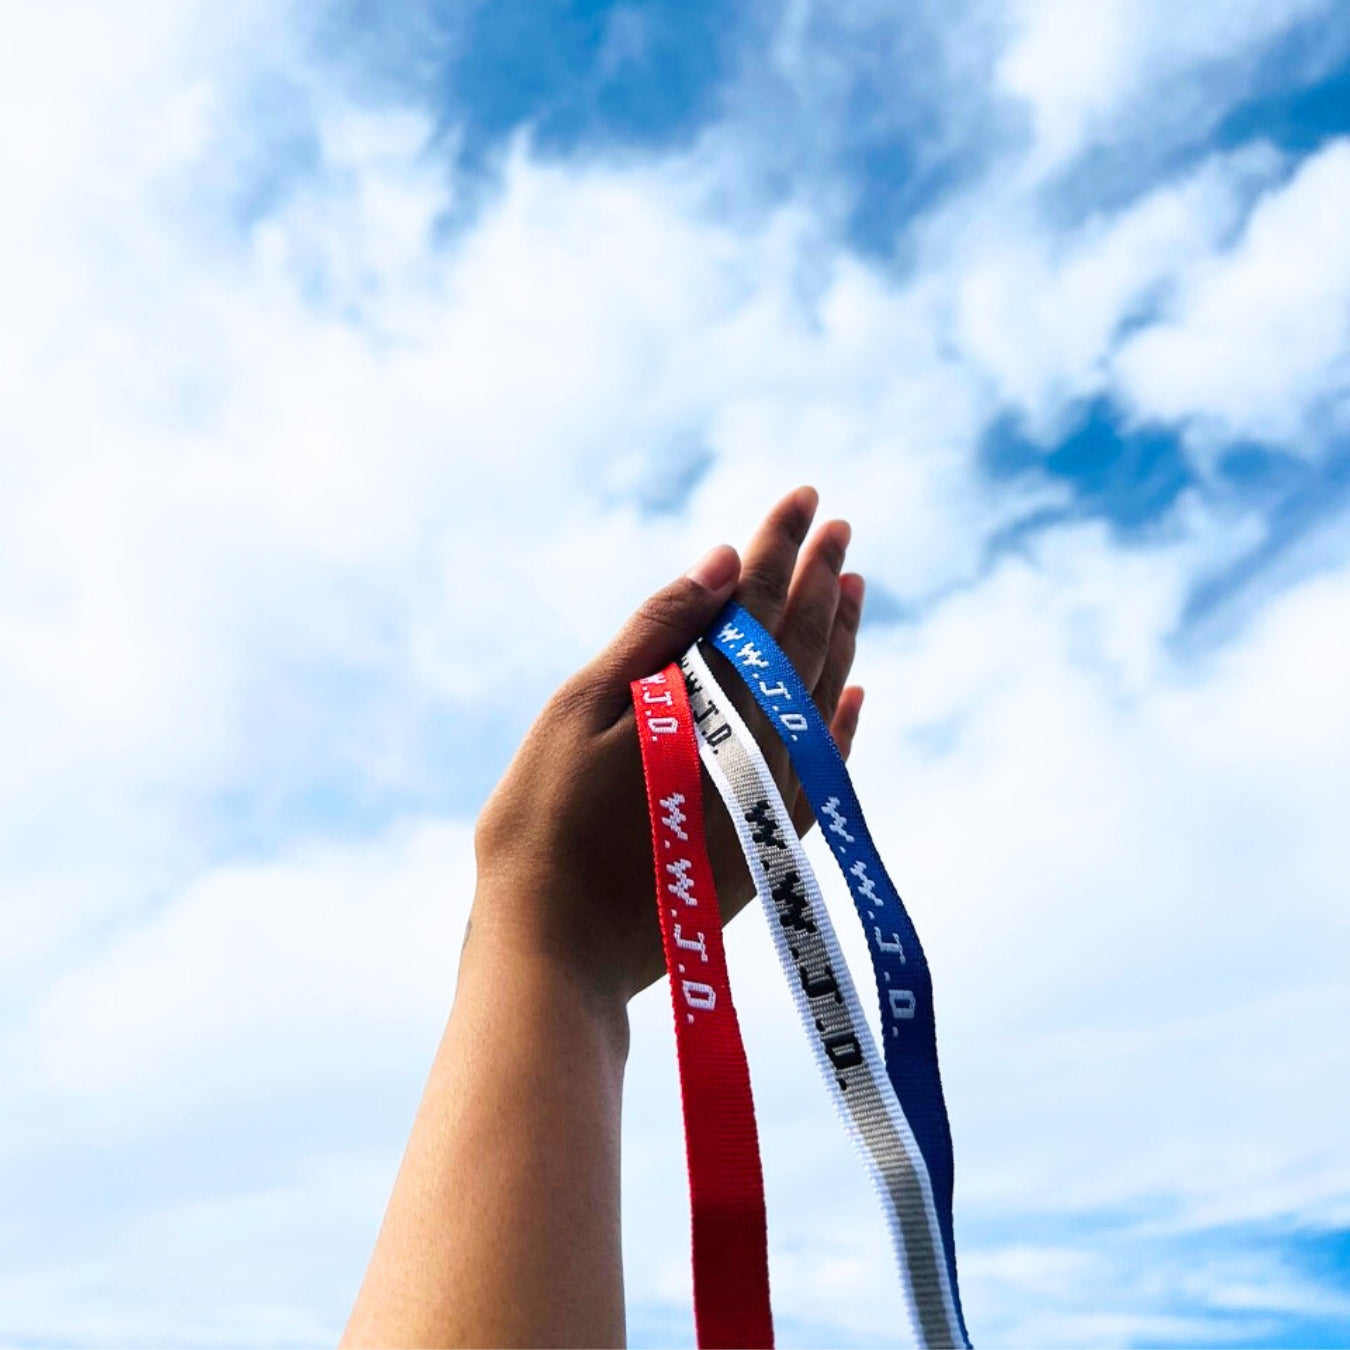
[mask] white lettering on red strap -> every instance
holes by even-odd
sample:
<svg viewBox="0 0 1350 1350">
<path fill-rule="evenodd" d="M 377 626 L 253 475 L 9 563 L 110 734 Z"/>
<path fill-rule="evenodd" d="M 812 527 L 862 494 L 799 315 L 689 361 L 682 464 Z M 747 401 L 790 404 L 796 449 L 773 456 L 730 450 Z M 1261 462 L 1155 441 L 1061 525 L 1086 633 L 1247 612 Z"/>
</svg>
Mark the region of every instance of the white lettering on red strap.
<svg viewBox="0 0 1350 1350">
<path fill-rule="evenodd" d="M 697 933 L 696 937 L 692 939 L 684 937 L 680 925 L 676 923 L 673 927 L 673 937 L 675 944 L 686 950 L 699 952 L 702 961 L 707 962 L 708 956 L 705 937 L 702 932 Z"/>
<path fill-rule="evenodd" d="M 668 797 L 659 799 L 660 806 L 664 808 L 666 812 L 661 818 L 663 824 L 669 829 L 681 840 L 687 841 L 688 835 L 682 827 L 688 817 L 680 808 L 687 800 L 683 794 L 677 792 Z"/>
<path fill-rule="evenodd" d="M 666 872 L 674 876 L 676 881 L 667 884 L 666 889 L 689 906 L 697 906 L 698 901 L 693 892 L 694 881 L 688 874 L 693 862 L 687 859 L 678 859 L 665 865 Z"/>
<path fill-rule="evenodd" d="M 712 1011 L 716 1005 L 716 991 L 711 985 L 695 981 L 685 980 L 681 983 L 686 1002 L 692 1007 L 704 1011 Z"/>
</svg>

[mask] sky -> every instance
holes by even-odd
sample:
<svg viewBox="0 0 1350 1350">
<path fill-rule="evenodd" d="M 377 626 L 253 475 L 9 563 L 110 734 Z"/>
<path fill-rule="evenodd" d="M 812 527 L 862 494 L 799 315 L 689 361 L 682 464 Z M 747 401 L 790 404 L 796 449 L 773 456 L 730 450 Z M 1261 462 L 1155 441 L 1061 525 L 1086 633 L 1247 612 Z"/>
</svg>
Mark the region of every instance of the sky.
<svg viewBox="0 0 1350 1350">
<path fill-rule="evenodd" d="M 1335 0 L 914 0 L 628 0 L 56 1 L 8 8 L 0 73 L 0 905 L 0 1343 L 29 1346 L 332 1344 L 351 1304 L 446 1012 L 473 882 L 472 819 L 543 700 L 644 597 L 722 539 L 742 545 L 770 500 L 803 481 L 855 527 L 851 561 L 870 585 L 856 671 L 869 693 L 852 762 L 871 824 L 928 950 L 956 1157 L 956 1229 L 966 1317 L 977 1346 L 1350 1345 L 1350 921 L 1344 836 L 1350 793 L 1350 26 Z M 727 933 L 761 1126 L 777 1336 L 782 1346 L 904 1344 L 908 1329 L 879 1211 L 811 1067 L 758 912 Z M 685 1183 L 667 989 L 636 1000 L 624 1119 L 625 1267 L 633 1344 L 692 1344 Z M 813 853 L 855 972 L 867 957 L 826 854 Z"/>
</svg>

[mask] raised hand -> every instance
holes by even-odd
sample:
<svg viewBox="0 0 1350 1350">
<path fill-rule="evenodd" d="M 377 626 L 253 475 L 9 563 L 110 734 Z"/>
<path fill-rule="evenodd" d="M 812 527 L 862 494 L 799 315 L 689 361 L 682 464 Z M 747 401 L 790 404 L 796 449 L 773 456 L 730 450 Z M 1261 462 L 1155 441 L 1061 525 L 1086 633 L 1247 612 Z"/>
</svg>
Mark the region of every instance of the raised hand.
<svg viewBox="0 0 1350 1350">
<path fill-rule="evenodd" d="M 847 685 L 862 605 L 863 579 L 841 573 L 851 531 L 844 521 L 827 521 L 807 541 L 818 500 L 813 488 L 799 488 L 775 505 L 751 539 L 743 565 L 731 547 L 719 546 L 688 574 L 645 601 L 604 652 L 564 684 L 546 706 L 480 817 L 476 838 L 479 878 L 470 939 L 511 943 L 561 965 L 597 997 L 625 1001 L 664 972 L 656 913 L 640 760 L 629 690 L 631 680 L 663 668 L 702 633 L 732 593 L 774 634 L 813 694 L 846 756 L 856 730 L 863 691 Z M 730 824 L 715 793 L 707 793 L 708 837 L 725 920 L 731 918 L 753 894 Z M 811 822 L 811 813 L 795 787 L 783 748 L 747 695 L 736 702 L 758 737 L 803 833 Z M 735 692 L 740 681 L 728 671 L 725 688 Z"/>
</svg>

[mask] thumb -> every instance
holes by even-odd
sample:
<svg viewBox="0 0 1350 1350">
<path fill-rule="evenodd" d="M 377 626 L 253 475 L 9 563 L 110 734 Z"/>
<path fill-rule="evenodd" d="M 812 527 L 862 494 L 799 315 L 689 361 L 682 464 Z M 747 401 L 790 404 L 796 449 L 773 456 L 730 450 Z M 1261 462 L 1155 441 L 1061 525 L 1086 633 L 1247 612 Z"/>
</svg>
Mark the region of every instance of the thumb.
<svg viewBox="0 0 1350 1350">
<path fill-rule="evenodd" d="M 690 571 L 643 602 L 595 663 L 594 669 L 603 688 L 606 702 L 614 702 L 620 712 L 628 704 L 630 682 L 658 671 L 680 656 L 704 631 L 733 592 L 740 575 L 740 559 L 733 547 L 723 544 L 713 549 Z"/>
</svg>

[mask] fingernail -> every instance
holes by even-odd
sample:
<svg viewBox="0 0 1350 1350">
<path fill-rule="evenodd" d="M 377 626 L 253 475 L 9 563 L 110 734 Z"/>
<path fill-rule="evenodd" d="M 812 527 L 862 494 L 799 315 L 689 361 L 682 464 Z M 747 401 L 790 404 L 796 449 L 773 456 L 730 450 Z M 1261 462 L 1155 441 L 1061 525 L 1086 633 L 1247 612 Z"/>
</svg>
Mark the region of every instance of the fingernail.
<svg viewBox="0 0 1350 1350">
<path fill-rule="evenodd" d="M 865 580 L 860 574 L 848 573 L 842 576 L 840 580 L 841 591 L 854 603 L 861 608 L 865 592 Z"/>
<path fill-rule="evenodd" d="M 724 544 L 715 547 L 686 573 L 687 577 L 710 592 L 718 592 L 728 588 L 733 584 L 739 573 L 739 556 L 731 546 Z"/>
<path fill-rule="evenodd" d="M 813 486 L 803 485 L 795 490 L 793 495 L 796 504 L 803 513 L 809 518 L 814 518 L 819 502 L 819 493 Z"/>
</svg>

